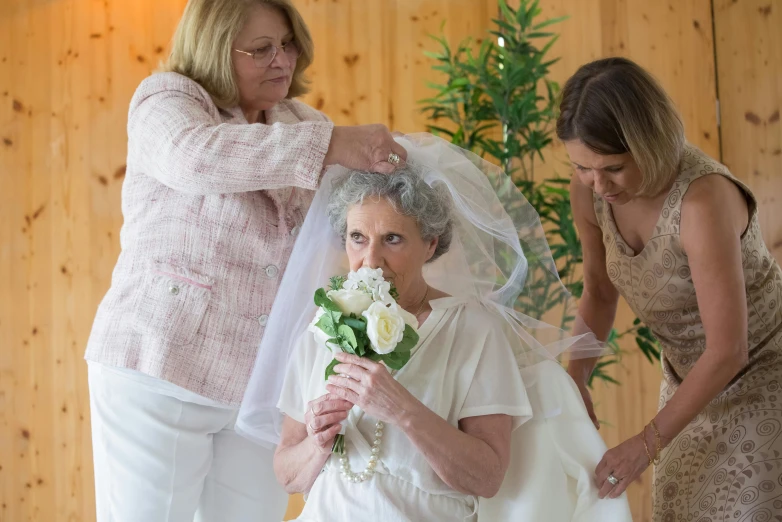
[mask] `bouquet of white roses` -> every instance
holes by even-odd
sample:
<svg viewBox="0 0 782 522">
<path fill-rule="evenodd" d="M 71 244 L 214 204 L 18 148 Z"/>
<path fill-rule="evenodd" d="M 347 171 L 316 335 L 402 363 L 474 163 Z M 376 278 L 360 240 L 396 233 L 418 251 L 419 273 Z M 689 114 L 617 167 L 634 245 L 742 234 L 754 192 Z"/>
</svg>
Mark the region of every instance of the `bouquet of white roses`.
<svg viewBox="0 0 782 522">
<path fill-rule="evenodd" d="M 409 361 L 412 348 L 418 343 L 417 318 L 397 305 L 395 288 L 383 278 L 381 269 L 372 269 L 365 267 L 347 275 L 331 277 L 329 291 L 321 288 L 315 292 L 314 300 L 318 310 L 308 330 L 314 333 L 317 341 L 332 351 L 338 350 L 383 363 L 392 370 L 399 370 Z M 343 431 L 336 437 L 332 451 L 340 455 L 344 454 L 344 426 Z M 325 379 L 335 373 L 333 369 L 339 362 L 334 358 L 325 370 Z"/>
</svg>

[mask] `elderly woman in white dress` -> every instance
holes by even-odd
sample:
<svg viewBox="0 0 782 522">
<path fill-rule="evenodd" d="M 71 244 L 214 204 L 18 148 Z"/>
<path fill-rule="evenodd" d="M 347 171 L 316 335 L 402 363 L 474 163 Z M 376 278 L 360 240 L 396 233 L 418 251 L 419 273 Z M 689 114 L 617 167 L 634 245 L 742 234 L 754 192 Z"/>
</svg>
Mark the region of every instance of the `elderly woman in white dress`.
<svg viewBox="0 0 782 522">
<path fill-rule="evenodd" d="M 426 133 L 396 138 L 408 153 L 408 165 L 391 178 L 337 167 L 326 174 L 305 221 L 280 288 L 237 421 L 237 431 L 256 442 L 278 444 L 274 459 L 275 474 L 288 492 L 305 492 L 307 502 L 300 521 L 380 520 L 388 522 L 431 520 L 585 522 L 629 522 L 627 498 L 600 500 L 591 473 L 606 447 L 588 416 L 575 385 L 554 357 L 567 347 L 571 357 L 593 356 L 604 349 L 590 334 L 570 337 L 568 333 L 522 314 L 514 308 L 521 298 L 525 303 L 538 277 L 557 277 L 539 217 L 505 173 L 474 155 Z M 326 367 L 333 363 L 327 340 L 311 321 L 318 311 L 311 297 L 330 277 L 365 268 L 379 269 L 394 283 L 407 325 L 418 325 L 418 341 L 407 364 L 395 373 L 372 361 L 337 353 L 336 374 L 324 381 Z M 344 432 L 346 456 L 331 454 L 336 434 Z M 558 279 L 553 286 L 567 292 Z"/>
<path fill-rule="evenodd" d="M 279 405 L 284 415 L 281 440 L 274 458 L 276 475 L 289 493 L 308 492 L 308 501 L 299 520 L 313 521 L 338 520 L 471 520 L 477 508 L 477 497 L 492 497 L 498 492 L 509 463 L 511 431 L 532 413 L 513 353 L 499 321 L 477 303 L 451 297 L 428 285 L 423 276 L 423 266 L 448 251 L 453 227 L 447 193 L 433 189 L 414 171 L 402 170 L 392 177 L 354 171 L 332 194 L 329 211 L 332 225 L 344 240 L 351 271 L 363 267 L 380 268 L 398 289 L 400 306 L 418 318 L 420 340 L 406 366 L 393 376 L 384 365 L 347 354 L 337 354 L 336 375 L 324 382 L 324 370 L 333 356 L 311 336 L 304 336 L 292 356 Z M 332 443 L 354 403 L 364 412 L 355 423 L 349 422 L 346 437 L 349 466 L 357 470 L 368 466 L 375 471 L 370 481 L 348 482 L 340 473 L 339 459 L 331 458 Z M 378 434 L 382 436 L 382 448 L 373 454 L 372 449 Z M 384 423 L 386 428 L 376 432 L 376 421 Z"/>
</svg>

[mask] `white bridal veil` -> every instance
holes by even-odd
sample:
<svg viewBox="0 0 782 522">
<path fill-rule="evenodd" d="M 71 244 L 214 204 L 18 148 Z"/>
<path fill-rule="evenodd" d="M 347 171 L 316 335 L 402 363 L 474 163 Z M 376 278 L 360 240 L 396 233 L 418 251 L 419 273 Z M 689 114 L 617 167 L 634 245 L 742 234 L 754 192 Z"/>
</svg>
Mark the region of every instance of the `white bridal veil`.
<svg viewBox="0 0 782 522">
<path fill-rule="evenodd" d="M 558 327 L 548 324 L 540 303 L 557 301 L 556 317 L 571 313 L 576 304 L 560 280 L 538 215 L 501 168 L 430 134 L 415 134 L 396 139 L 408 151 L 408 164 L 418 170 L 430 186 L 440 185 L 446 188 L 453 202 L 454 235 L 450 251 L 425 267 L 424 276 L 428 284 L 453 296 L 473 298 L 507 321 L 507 333 L 531 398 L 538 397 L 535 421 L 545 423 L 547 419 L 567 422 L 572 411 L 579 422 L 559 427 L 566 430 L 578 429 L 591 444 L 571 467 L 570 471 L 557 472 L 552 481 L 573 477 L 571 514 L 592 512 L 597 499 L 590 475 L 605 448 L 585 412 L 577 391 L 557 361 L 562 354 L 570 358 L 594 357 L 605 354 L 605 347 L 591 333 L 573 337 Z M 331 229 L 326 210 L 334 181 L 349 172 L 343 167 L 333 167 L 325 174 L 295 245 L 275 300 L 237 421 L 237 431 L 260 444 L 278 443 L 282 416 L 276 408 L 290 353 L 316 312 L 312 294 L 317 288 L 326 286 L 330 277 L 348 272 L 347 258 L 340 237 Z M 516 520 L 518 515 L 530 520 L 554 520 L 546 512 L 512 509 L 498 500 L 493 507 L 487 503 L 486 517 L 492 520 Z M 513 468 L 508 472 L 515 504 L 520 494 L 515 489 L 524 488 L 523 496 L 539 494 L 523 482 L 531 467 Z M 515 432 L 528 431 L 522 438 L 540 438 L 550 426 L 539 425 L 545 430 L 530 434 L 532 420 Z M 600 512 L 611 520 L 630 520 L 615 513 Z M 562 471 L 568 466 L 548 462 L 544 465 Z M 593 520 L 574 515 L 566 520 Z M 524 454 L 535 443 L 526 440 Z M 553 436 L 543 436 L 551 446 Z M 551 450 L 562 460 L 556 447 Z M 562 495 L 555 501 L 563 505 Z M 561 383 L 549 392 L 553 383 Z"/>
</svg>

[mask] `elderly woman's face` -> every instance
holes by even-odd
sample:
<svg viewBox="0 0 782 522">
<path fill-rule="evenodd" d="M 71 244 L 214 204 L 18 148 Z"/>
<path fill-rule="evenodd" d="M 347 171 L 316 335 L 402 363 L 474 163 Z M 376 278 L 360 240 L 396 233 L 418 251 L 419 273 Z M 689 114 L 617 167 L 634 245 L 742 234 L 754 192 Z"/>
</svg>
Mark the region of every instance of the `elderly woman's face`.
<svg viewBox="0 0 782 522">
<path fill-rule="evenodd" d="M 274 50 L 268 46 L 276 46 L 278 49 L 275 57 L 268 67 L 259 68 L 251 56 L 240 53 L 233 53 L 234 68 L 240 95 L 240 105 L 244 111 L 260 111 L 270 109 L 287 96 L 296 64 L 296 58 L 289 52 L 285 52 L 279 47 L 292 41 L 294 34 L 286 15 L 280 10 L 264 5 L 257 5 L 251 10 L 245 25 L 234 42 L 233 49 L 249 52 Z"/>
<path fill-rule="evenodd" d="M 362 267 L 381 268 L 385 278 L 393 281 L 400 295 L 405 295 L 412 285 L 424 284 L 422 277 L 422 267 L 434 254 L 437 244 L 437 239 L 427 241 L 422 238 L 417 222 L 413 217 L 401 215 L 384 199 L 368 200 L 349 209 L 347 217 L 346 250 L 352 272 Z"/>
</svg>

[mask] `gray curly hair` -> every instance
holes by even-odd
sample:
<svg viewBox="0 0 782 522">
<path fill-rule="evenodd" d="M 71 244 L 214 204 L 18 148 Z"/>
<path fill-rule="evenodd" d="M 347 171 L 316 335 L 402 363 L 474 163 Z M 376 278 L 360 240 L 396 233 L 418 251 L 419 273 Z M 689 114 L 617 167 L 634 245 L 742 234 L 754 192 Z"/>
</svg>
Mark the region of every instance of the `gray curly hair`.
<svg viewBox="0 0 782 522">
<path fill-rule="evenodd" d="M 417 223 L 423 240 L 439 239 L 434 253 L 428 262 L 432 262 L 447 252 L 451 245 L 453 230 L 451 211 L 452 205 L 450 196 L 444 187 L 431 187 L 424 181 L 421 170 L 409 164 L 390 175 L 355 170 L 351 171 L 336 183 L 328 205 L 328 215 L 333 230 L 340 235 L 344 244 L 346 240 L 348 211 L 354 205 L 363 203 L 366 198 L 384 198 L 400 214 L 413 217 Z"/>
</svg>

